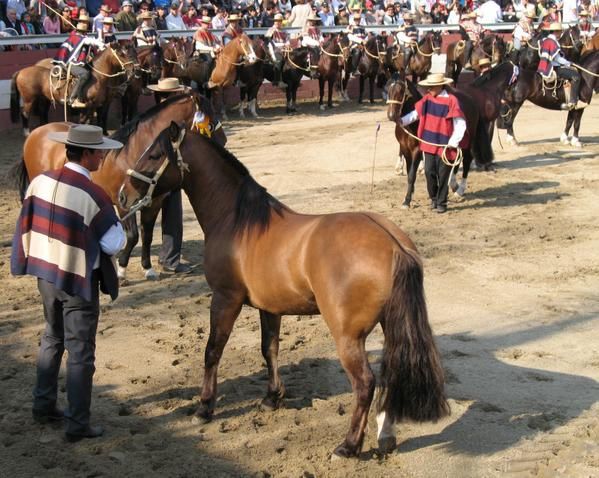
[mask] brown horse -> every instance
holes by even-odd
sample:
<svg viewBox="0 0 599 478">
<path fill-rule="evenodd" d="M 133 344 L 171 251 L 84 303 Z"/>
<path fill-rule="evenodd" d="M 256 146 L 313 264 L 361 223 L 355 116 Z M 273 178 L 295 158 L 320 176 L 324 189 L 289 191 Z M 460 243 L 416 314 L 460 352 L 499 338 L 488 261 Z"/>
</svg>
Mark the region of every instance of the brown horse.
<svg viewBox="0 0 599 478">
<path fill-rule="evenodd" d="M 332 97 L 335 83 L 340 79 L 340 73 L 341 69 L 340 65 L 345 57 L 337 36 L 331 35 L 320 48 L 320 57 L 318 61 L 317 75 L 319 83 L 319 106 L 321 110 L 326 110 L 323 102 L 325 83 L 328 85 L 328 97 L 327 104 L 328 108 L 333 108 Z"/>
<path fill-rule="evenodd" d="M 507 49 L 507 45 L 501 36 L 494 34 L 486 34 L 473 49 L 470 60 L 472 69 L 478 74 L 480 71 L 478 64 L 479 60 L 483 58 L 489 58 L 493 64 L 501 63 L 505 57 Z M 456 85 L 460 74 L 466 63 L 464 44 L 467 38 L 465 33 L 462 28 L 463 39 L 457 42 L 450 43 L 447 48 L 446 57 L 446 67 L 445 76 L 453 79 Z"/>
<path fill-rule="evenodd" d="M 528 70 L 536 71 L 540 60 L 539 53 L 539 43 L 543 38 L 545 32 L 539 31 L 523 46 L 513 59 L 521 67 Z M 581 39 L 579 26 L 568 27 L 558 38 L 559 44 L 566 59 L 573 62 L 578 62 L 581 56 L 581 52 L 583 48 L 583 43 Z"/>
<path fill-rule="evenodd" d="M 98 123 L 106 132 L 107 113 L 112 98 L 118 93 L 117 89 L 125 84 L 131 77 L 136 60 L 134 51 L 131 45 L 120 45 L 115 49 L 109 46 L 97 56 L 93 63 L 91 77 L 87 84 L 85 95 L 87 106 L 84 121 L 89 121 L 96 110 L 98 113 Z M 50 79 L 50 70 L 42 66 L 34 65 L 20 70 L 13 75 L 11 85 L 11 120 L 17 123 L 20 109 L 20 98 L 24 104 L 21 113 L 23 132 L 26 137 L 29 133 L 29 119 L 36 106 L 41 113 L 41 124 L 47 123 L 47 112 L 50 103 L 61 102 L 67 95 L 65 91 L 66 81 L 62 79 L 56 79 L 54 86 Z"/>
<path fill-rule="evenodd" d="M 414 53 L 410 57 L 408 68 L 412 76 L 412 81 L 416 82 L 426 77 L 430 71 L 432 66 L 432 55 L 440 53 L 442 44 L 442 37 L 440 31 L 429 31 L 424 34 L 420 41 L 416 44 Z M 386 52 L 385 65 L 392 73 L 395 72 L 403 71 L 404 67 L 404 54 L 401 48 L 397 44 L 387 48 Z"/>
<path fill-rule="evenodd" d="M 258 118 L 258 114 L 256 110 L 257 104 L 257 96 L 265 77 L 264 70 L 265 62 L 267 55 L 263 40 L 257 38 L 252 41 L 253 49 L 257 57 L 257 61 L 250 65 L 241 65 L 239 71 L 239 78 L 242 84 L 240 88 L 240 95 L 239 114 L 241 118 L 245 117 L 245 108 L 247 107 L 254 118 Z"/>
<path fill-rule="evenodd" d="M 588 52 L 595 51 L 599 50 L 599 32 L 597 32 L 585 43 L 581 53 L 581 56 Z"/>
<path fill-rule="evenodd" d="M 157 157 L 156 148 L 169 146 L 162 143 L 156 143 L 158 135 L 174 121 L 178 124 L 184 123 L 187 128 L 191 128 L 196 114 L 205 116 L 206 134 L 211 134 L 217 143 L 226 144 L 226 136 L 215 118 L 209 100 L 192 93 L 187 93 L 169 98 L 122 127 L 112 137 L 122 142 L 124 146 L 121 150 L 108 152 L 99 170 L 92 174 L 92 179 L 106 191 L 114 204 L 118 206 L 118 195 L 119 189 L 127 174 L 127 170 L 133 167 L 140 157 Z M 23 157 L 19 165 L 18 175 L 22 189 L 26 188 L 28 181 L 43 172 L 61 167 L 66 160 L 64 145 L 47 139 L 48 132 L 64 131 L 68 130 L 68 123 L 50 123 L 33 131 L 24 144 Z M 141 210 L 142 242 L 142 266 L 147 278 L 158 277 L 151 264 L 150 248 L 152 240 L 153 225 L 160 209 L 161 201 L 157 201 L 151 206 Z M 119 276 L 124 279 L 132 249 L 137 244 L 139 237 L 135 216 L 124 222 L 127 235 L 127 244 L 119 256 Z"/>
<path fill-rule="evenodd" d="M 213 418 L 217 393 L 217 368 L 235 321 L 245 303 L 260 310 L 262 333 L 262 352 L 267 364 L 269 380 L 264 406 L 275 408 L 280 405 L 285 391 L 278 370 L 279 335 L 282 315 L 322 314 L 335 341 L 340 360 L 351 382 L 356 402 L 347 436 L 334 453 L 344 457 L 359 455 L 362 446 L 376 383 L 365 349 L 366 337 L 379 322 L 386 336 L 382 354 L 379 406 L 379 445 L 384 453 L 395 448 L 394 422 L 404 419 L 419 421 L 436 420 L 450 413 L 444 390 L 444 373 L 429 323 L 424 295 L 422 262 L 412 241 L 394 223 L 379 215 L 367 212 L 312 215 L 296 213 L 273 197 L 253 179 L 248 170 L 232 154 L 209 139 L 188 133 L 180 149 L 189 169 L 183 176 L 182 186 L 188 196 L 205 236 L 205 276 L 213 292 L 210 310 L 210 333 L 205 353 L 205 370 L 200 406 L 195 415 L 207 422 Z M 146 193 L 147 185 L 129 177 L 124 185 L 122 207 L 126 208 Z M 138 163 L 138 172 L 150 176 L 161 165 L 148 161 Z"/>
<path fill-rule="evenodd" d="M 359 92 L 358 103 L 363 103 L 365 80 L 368 79 L 369 85 L 370 103 L 374 103 L 374 82 L 377 76 L 382 69 L 383 57 L 385 54 L 385 48 L 382 37 L 378 37 L 374 35 L 370 35 L 365 44 L 354 48 L 351 52 L 351 70 L 359 76 Z"/>
<path fill-rule="evenodd" d="M 408 173 L 408 187 L 402 207 L 409 208 L 412 200 L 418 167 L 421 160 L 419 141 L 410 137 L 399 123 L 401 118 L 415 109 L 415 105 L 422 97 L 415 85 L 400 73 L 395 73 L 387 86 L 388 96 L 388 105 L 387 115 L 389 120 L 396 123 L 395 135 L 400 145 L 400 153 L 406 158 Z M 470 139 L 470 147 L 463 150 L 463 166 L 462 180 L 456 192 L 457 198 L 463 198 L 466 188 L 469 171 L 473 158 L 479 165 L 486 166 L 492 162 L 494 157 L 487 125 L 480 113 L 478 98 L 474 98 L 462 91 L 448 88 L 449 91 L 457 97 L 467 123 L 467 133 Z M 408 130 L 414 135 L 416 126 Z"/>
<path fill-rule="evenodd" d="M 176 38 L 172 37 L 163 46 L 163 57 L 162 76 L 163 78 L 174 77 L 181 79 L 183 83 L 188 84 L 189 78 L 187 75 L 187 69 L 190 53 L 191 55 L 190 44 L 185 38 Z"/>
</svg>

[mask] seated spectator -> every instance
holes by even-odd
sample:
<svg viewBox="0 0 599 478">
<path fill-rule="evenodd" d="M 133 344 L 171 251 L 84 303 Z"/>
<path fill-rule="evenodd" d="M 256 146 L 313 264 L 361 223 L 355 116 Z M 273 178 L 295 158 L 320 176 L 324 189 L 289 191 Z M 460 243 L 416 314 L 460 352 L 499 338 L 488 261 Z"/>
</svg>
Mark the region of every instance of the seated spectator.
<svg viewBox="0 0 599 478">
<path fill-rule="evenodd" d="M 258 24 L 254 26 L 259 26 L 265 28 L 271 28 L 274 24 L 274 5 L 270 1 L 266 5 L 265 10 L 260 16 L 258 20 Z M 257 12 L 255 7 L 252 12 L 251 8 L 254 6 L 250 6 L 248 9 L 250 18 L 257 18 Z M 251 28 L 250 24 L 254 23 L 246 20 L 245 25 Z"/>
<path fill-rule="evenodd" d="M 226 15 L 226 9 L 222 7 L 219 7 L 215 16 L 213 17 L 212 22 L 212 28 L 217 30 L 219 29 L 223 29 L 225 28 L 227 24 Z"/>
<path fill-rule="evenodd" d="M 200 23 L 200 19 L 197 15 L 197 12 L 194 5 L 190 5 L 182 17 L 184 25 L 188 29 L 195 29 L 199 27 Z"/>
<path fill-rule="evenodd" d="M 74 28 L 73 21 L 72 23 L 71 16 L 71 8 L 69 7 L 64 7 L 62 11 L 62 15 L 60 19 L 61 23 L 61 33 L 70 33 Z"/>
<path fill-rule="evenodd" d="M 339 6 L 338 13 L 335 18 L 335 24 L 339 26 L 348 26 L 349 24 L 349 19 L 348 12 L 346 7 L 342 5 L 343 6 Z"/>
<path fill-rule="evenodd" d="M 92 31 L 95 32 L 102 30 L 103 26 L 103 22 L 105 18 L 109 17 L 111 12 L 110 8 L 104 4 L 100 7 L 100 11 L 97 16 L 95 16 L 93 20 Z"/>
<path fill-rule="evenodd" d="M 168 30 L 185 30 L 186 27 L 180 14 L 180 5 L 174 1 L 171 5 L 169 13 L 166 18 L 167 26 Z"/>
<path fill-rule="evenodd" d="M 501 8 L 498 3 L 495 2 L 495 0 L 486 0 L 477 10 L 478 17 L 481 24 L 494 24 L 503 22 L 503 17 L 502 13 Z"/>
<path fill-rule="evenodd" d="M 363 17 L 363 20 L 366 25 L 377 25 L 378 21 L 377 17 L 374 12 L 374 8 L 371 6 L 365 10 Z"/>
<path fill-rule="evenodd" d="M 438 3 L 432 4 L 431 11 L 430 15 L 433 23 L 436 24 L 445 24 L 448 16 L 445 9 L 445 5 Z"/>
<path fill-rule="evenodd" d="M 22 16 L 27 10 L 24 0 L 9 0 L 6 2 L 7 14 L 9 9 L 13 9 L 15 11 L 16 15 L 16 19 L 20 21 Z"/>
<path fill-rule="evenodd" d="M 31 15 L 29 12 L 25 12 L 22 14 L 21 25 L 21 31 L 20 33 L 24 35 L 32 35 L 36 34 L 36 32 L 33 24 L 31 19 Z"/>
<path fill-rule="evenodd" d="M 157 15 L 154 21 L 154 22 L 156 26 L 156 30 L 160 30 L 159 31 L 168 29 L 167 25 L 166 16 L 166 7 L 161 5 L 157 7 Z"/>
<path fill-rule="evenodd" d="M 330 5 L 326 2 L 321 3 L 321 10 L 318 14 L 321 19 L 321 25 L 325 27 L 331 26 L 335 26 L 335 15 L 331 12 Z"/>
<path fill-rule="evenodd" d="M 15 31 L 17 35 L 22 35 L 22 31 L 20 19 L 18 21 L 16 9 L 12 8 L 7 8 L 7 13 L 5 21 L 5 29 L 11 29 Z"/>
<path fill-rule="evenodd" d="M 61 34 L 61 23 L 59 18 L 55 11 L 48 9 L 47 14 L 43 21 L 43 31 L 47 34 Z"/>
<path fill-rule="evenodd" d="M 117 31 L 134 31 L 137 27 L 137 18 L 133 11 L 133 3 L 129 0 L 124 0 L 122 4 L 122 10 L 118 12 L 115 17 L 115 21 L 117 26 Z"/>
<path fill-rule="evenodd" d="M 29 15 L 30 13 L 31 22 L 33 26 L 35 34 L 44 34 L 44 32 L 42 22 L 42 17 L 38 14 L 37 9 L 36 7 L 32 6 L 30 6 L 28 10 Z"/>
<path fill-rule="evenodd" d="M 383 17 L 383 25 L 395 25 L 398 23 L 397 18 L 393 4 L 388 4 L 385 8 L 385 13 Z"/>
<path fill-rule="evenodd" d="M 460 18 L 463 11 L 462 7 L 456 3 L 454 3 L 448 15 L 446 22 L 449 25 L 455 25 L 459 24 Z"/>
<path fill-rule="evenodd" d="M 506 6 L 503 12 L 503 21 L 505 22 L 514 23 L 518 21 L 518 19 L 517 15 L 515 11 L 514 5 L 510 2 Z"/>
<path fill-rule="evenodd" d="M 279 11 L 284 15 L 291 12 L 292 6 L 291 0 L 279 0 L 278 5 Z"/>
</svg>

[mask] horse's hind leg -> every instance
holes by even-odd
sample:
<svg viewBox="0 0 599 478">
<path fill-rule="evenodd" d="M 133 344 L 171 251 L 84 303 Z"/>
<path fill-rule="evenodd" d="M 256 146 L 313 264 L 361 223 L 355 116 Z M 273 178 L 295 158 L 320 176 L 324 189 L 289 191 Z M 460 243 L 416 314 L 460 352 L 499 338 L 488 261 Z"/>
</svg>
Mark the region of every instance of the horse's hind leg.
<svg viewBox="0 0 599 478">
<path fill-rule="evenodd" d="M 329 78 L 328 83 L 328 100 L 327 105 L 329 108 L 333 108 L 333 102 L 332 100 L 334 88 L 335 79 L 333 78 Z"/>
<path fill-rule="evenodd" d="M 210 421 L 213 417 L 216 400 L 217 384 L 217 370 L 225 346 L 230 336 L 234 323 L 238 316 L 245 298 L 243 294 L 236 296 L 229 292 L 223 292 L 216 290 L 213 296 L 210 308 L 210 333 L 205 353 L 205 369 L 200 401 L 200 405 L 194 415 L 205 421 Z"/>
<path fill-rule="evenodd" d="M 285 389 L 281 381 L 278 368 L 278 362 L 279 340 L 281 320 L 281 316 L 269 313 L 260 309 L 261 333 L 261 345 L 262 353 L 267 365 L 269 380 L 267 395 L 262 402 L 262 406 L 273 409 L 278 408 L 285 393 Z"/>
<path fill-rule="evenodd" d="M 319 106 L 320 110 L 324 111 L 325 107 L 323 103 L 324 92 L 325 84 L 325 80 L 324 80 L 321 75 L 318 80 L 319 80 Z"/>
<path fill-rule="evenodd" d="M 375 78 L 376 77 L 372 76 L 370 77 L 369 78 L 369 84 L 370 102 L 372 104 L 374 104 L 374 82 Z"/>
</svg>

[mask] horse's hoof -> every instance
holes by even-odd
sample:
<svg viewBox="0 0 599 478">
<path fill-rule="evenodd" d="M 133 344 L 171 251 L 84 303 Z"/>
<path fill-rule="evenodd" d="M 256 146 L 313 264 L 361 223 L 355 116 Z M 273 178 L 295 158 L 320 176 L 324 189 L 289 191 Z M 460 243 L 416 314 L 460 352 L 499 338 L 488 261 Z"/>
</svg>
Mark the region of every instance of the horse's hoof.
<svg viewBox="0 0 599 478">
<path fill-rule="evenodd" d="M 358 452 L 358 450 L 351 447 L 346 443 L 344 441 L 344 443 L 340 445 L 334 450 L 333 454 L 338 457 L 344 458 L 348 458 L 352 457 L 357 456 Z"/>
<path fill-rule="evenodd" d="M 562 133 L 560 137 L 560 142 L 565 145 L 569 145 L 570 143 L 570 141 L 567 134 L 566 133 Z"/>
<path fill-rule="evenodd" d="M 261 400 L 260 409 L 263 411 L 272 411 L 276 410 L 280 408 L 282 404 L 282 399 L 271 395 L 268 395 Z"/>
<path fill-rule="evenodd" d="M 380 454 L 384 455 L 388 454 L 392 452 L 396 449 L 397 445 L 396 436 L 388 436 L 386 437 L 381 437 L 378 441 L 378 450 Z"/>
<path fill-rule="evenodd" d="M 325 111 L 326 109 L 325 105 L 320 105 L 319 108 L 321 111 Z"/>
<path fill-rule="evenodd" d="M 149 268 L 151 269 L 144 270 L 144 276 L 146 280 L 158 280 L 160 276 L 159 275 L 153 268 Z"/>
<path fill-rule="evenodd" d="M 259 119 L 260 117 L 257 113 L 253 113 L 252 115 L 254 119 Z"/>
<path fill-rule="evenodd" d="M 125 287 L 129 285 L 129 280 L 126 278 L 119 278 L 119 286 L 121 287 Z"/>
<path fill-rule="evenodd" d="M 571 146 L 573 146 L 577 148 L 582 148 L 583 145 L 582 144 L 578 138 L 574 137 L 573 136 L 570 142 Z"/>
<path fill-rule="evenodd" d="M 454 199 L 456 202 L 460 202 L 464 201 L 464 195 L 462 194 L 460 194 L 459 190 L 453 193 L 455 194 L 453 195 Z"/>
<path fill-rule="evenodd" d="M 199 407 L 194 414 L 193 420 L 205 424 L 211 422 L 213 418 L 214 413 L 207 405 L 202 403 Z"/>
<path fill-rule="evenodd" d="M 240 112 L 239 116 L 242 120 L 243 119 L 245 118 L 245 114 L 242 112 Z"/>
<path fill-rule="evenodd" d="M 458 187 L 459 187 L 457 183 L 450 183 L 450 187 L 452 191 L 452 192 L 456 193 L 458 189 Z"/>
<path fill-rule="evenodd" d="M 410 203 L 404 202 L 400 207 L 405 210 L 410 209 Z"/>
<path fill-rule="evenodd" d="M 29 128 L 25 128 L 24 127 L 23 132 L 24 137 L 28 137 L 30 134 L 30 132 Z"/>
</svg>

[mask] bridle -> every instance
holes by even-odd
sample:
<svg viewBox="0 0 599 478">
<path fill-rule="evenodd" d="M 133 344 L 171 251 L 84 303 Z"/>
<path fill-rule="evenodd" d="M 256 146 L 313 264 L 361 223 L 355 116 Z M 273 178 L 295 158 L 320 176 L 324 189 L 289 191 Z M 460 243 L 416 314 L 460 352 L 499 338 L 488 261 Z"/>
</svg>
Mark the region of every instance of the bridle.
<svg viewBox="0 0 599 478">
<path fill-rule="evenodd" d="M 170 160 L 166 154 L 164 161 L 154 174 L 153 177 L 149 177 L 135 170 L 135 168 L 148 151 L 154 144 L 153 142 L 144 150 L 136 162 L 134 166 L 126 171 L 127 176 L 134 178 L 149 185 L 144 197 L 135 203 L 121 220 L 124 221 L 139 210 L 149 205 L 153 199 L 153 193 L 160 178 L 170 163 Z M 184 162 L 180 151 L 180 147 L 185 136 L 186 130 L 182 128 L 176 142 L 171 142 L 173 149 L 177 156 L 177 162 L 181 175 L 181 182 L 183 181 L 184 173 L 189 170 L 189 166 Z"/>
<path fill-rule="evenodd" d="M 163 54 L 163 59 L 166 63 L 177 65 L 181 70 L 185 70 L 186 66 L 185 64 L 187 59 L 186 58 L 184 47 L 182 47 L 182 52 L 180 56 L 179 52 L 177 48 L 180 45 L 179 40 L 175 40 L 175 41 L 171 43 L 173 52 L 175 57 L 176 61 L 166 58 L 166 55 Z"/>
</svg>

